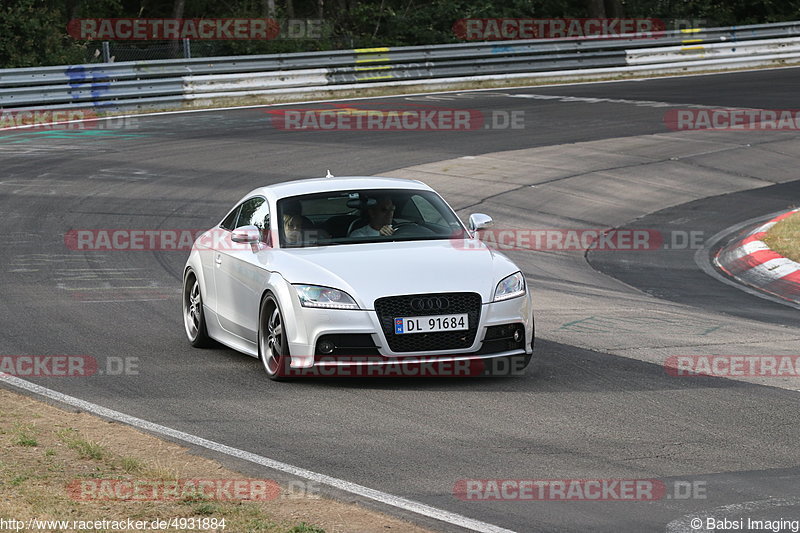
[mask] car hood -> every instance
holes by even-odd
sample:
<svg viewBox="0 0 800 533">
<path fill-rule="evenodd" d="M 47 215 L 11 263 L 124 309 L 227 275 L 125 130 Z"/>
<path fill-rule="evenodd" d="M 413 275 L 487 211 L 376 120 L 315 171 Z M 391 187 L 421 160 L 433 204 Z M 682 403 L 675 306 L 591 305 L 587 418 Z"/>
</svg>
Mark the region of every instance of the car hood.
<svg viewBox="0 0 800 533">
<path fill-rule="evenodd" d="M 354 244 L 292 249 L 273 250 L 267 269 L 278 271 L 289 283 L 322 285 L 343 290 L 355 298 L 361 308 L 373 309 L 375 300 L 383 296 L 443 292 L 478 292 L 484 303 L 492 301 L 497 282 L 520 269 L 506 257 L 490 249 L 478 240 L 444 240 Z"/>
</svg>

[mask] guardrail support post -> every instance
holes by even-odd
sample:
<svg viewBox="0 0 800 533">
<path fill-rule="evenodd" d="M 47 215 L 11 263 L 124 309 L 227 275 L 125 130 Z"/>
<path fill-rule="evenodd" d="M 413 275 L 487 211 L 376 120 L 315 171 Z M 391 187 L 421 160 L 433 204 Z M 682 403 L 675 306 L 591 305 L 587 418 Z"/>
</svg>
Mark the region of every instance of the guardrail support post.
<svg viewBox="0 0 800 533">
<path fill-rule="evenodd" d="M 103 62 L 105 63 L 109 63 L 111 62 L 109 41 L 103 41 L 102 44 L 102 50 Z"/>
<path fill-rule="evenodd" d="M 183 40 L 183 56 L 186 60 L 191 58 L 191 52 L 190 39 L 186 38 L 184 39 Z"/>
</svg>

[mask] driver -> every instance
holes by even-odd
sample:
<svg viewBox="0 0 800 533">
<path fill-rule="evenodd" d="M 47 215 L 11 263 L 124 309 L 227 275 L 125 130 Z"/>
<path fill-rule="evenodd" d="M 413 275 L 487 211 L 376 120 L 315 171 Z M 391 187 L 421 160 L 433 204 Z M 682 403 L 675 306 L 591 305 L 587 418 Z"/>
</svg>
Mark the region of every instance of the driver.
<svg viewBox="0 0 800 533">
<path fill-rule="evenodd" d="M 391 226 L 395 209 L 391 196 L 382 196 L 377 198 L 377 203 L 366 208 L 368 219 L 368 223 L 364 226 L 353 231 L 348 235 L 352 237 L 391 236 L 396 230 Z"/>
</svg>

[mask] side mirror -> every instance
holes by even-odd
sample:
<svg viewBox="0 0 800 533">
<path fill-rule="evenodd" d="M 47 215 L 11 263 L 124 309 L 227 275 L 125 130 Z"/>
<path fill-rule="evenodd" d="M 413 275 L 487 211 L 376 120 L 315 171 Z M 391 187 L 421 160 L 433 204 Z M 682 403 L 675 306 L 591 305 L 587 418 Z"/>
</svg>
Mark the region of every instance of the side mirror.
<svg viewBox="0 0 800 533">
<path fill-rule="evenodd" d="M 242 226 L 233 230 L 231 240 L 238 243 L 257 243 L 260 239 L 260 231 L 258 227 L 251 225 L 246 226 Z"/>
<path fill-rule="evenodd" d="M 254 252 L 258 250 L 257 246 L 261 238 L 261 231 L 257 226 L 251 225 L 238 227 L 232 231 L 231 240 L 236 243 L 249 244 Z"/>
<path fill-rule="evenodd" d="M 479 213 L 474 213 L 469 216 L 469 227 L 470 231 L 477 231 L 483 229 L 489 228 L 493 225 L 493 221 L 491 217 L 487 215 Z"/>
</svg>

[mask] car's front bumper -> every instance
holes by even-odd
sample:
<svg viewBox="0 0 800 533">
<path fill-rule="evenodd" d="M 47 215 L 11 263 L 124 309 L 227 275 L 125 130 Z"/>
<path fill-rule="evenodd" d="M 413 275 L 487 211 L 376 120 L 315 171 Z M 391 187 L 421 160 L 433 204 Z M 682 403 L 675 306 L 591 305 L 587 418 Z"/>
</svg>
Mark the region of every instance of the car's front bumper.
<svg viewBox="0 0 800 533">
<path fill-rule="evenodd" d="M 339 368 L 341 373 L 348 368 L 363 374 L 363 367 L 401 368 L 435 364 L 444 370 L 446 364 L 452 365 L 452 372 L 457 373 L 472 364 L 474 369 L 475 362 L 512 356 L 531 354 L 534 331 L 534 323 L 530 293 L 523 296 L 505 301 L 482 304 L 476 335 L 470 347 L 451 350 L 396 352 L 391 350 L 385 334 L 380 325 L 377 313 L 373 310 L 334 310 L 307 308 L 295 308 L 298 315 L 293 334 L 288 340 L 291 357 L 291 369 L 304 369 L 319 368 L 322 376 L 326 369 Z M 367 356 L 344 354 L 329 356 L 318 353 L 317 342 L 324 335 L 357 334 L 370 335 L 378 353 Z M 489 327 L 520 323 L 524 328 L 525 337 L 519 349 L 509 350 L 502 349 L 495 351 L 484 349 L 484 341 Z"/>
</svg>

